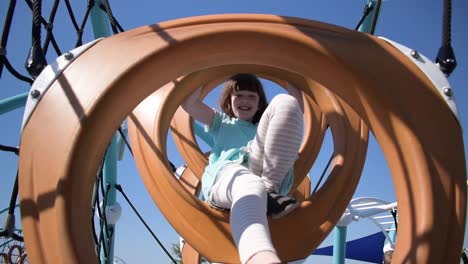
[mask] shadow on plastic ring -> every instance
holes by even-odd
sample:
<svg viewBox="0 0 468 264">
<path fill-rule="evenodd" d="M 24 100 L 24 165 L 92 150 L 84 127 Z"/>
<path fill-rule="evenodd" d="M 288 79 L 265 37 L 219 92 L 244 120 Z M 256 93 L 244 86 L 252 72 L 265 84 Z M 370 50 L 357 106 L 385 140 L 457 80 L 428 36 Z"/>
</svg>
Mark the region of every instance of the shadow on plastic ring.
<svg viewBox="0 0 468 264">
<path fill-rule="evenodd" d="M 122 121 L 144 99 L 160 87 L 190 73 L 223 65 L 252 64 L 266 66 L 292 72 L 325 87 L 347 104 L 341 104 L 345 112 L 352 108 L 358 115 L 348 117 L 350 131 L 338 132 L 347 136 L 336 136 L 335 146 L 343 149 L 344 154 L 336 156 L 329 178 L 324 186 L 289 217 L 271 222 L 272 236 L 283 260 L 305 258 L 334 226 L 352 193 L 351 183 L 334 179 L 359 174 L 362 169 L 352 163 L 365 155 L 366 130 L 359 117 L 368 125 L 382 149 L 391 170 L 399 207 L 399 235 L 393 260 L 397 263 L 456 263 L 459 259 L 463 240 L 466 206 L 466 166 L 460 125 L 430 80 L 404 55 L 381 39 L 336 26 L 306 20 L 268 15 L 215 15 L 211 16 L 182 19 L 139 28 L 99 41 L 70 64 L 46 92 L 23 128 L 19 166 L 19 183 L 22 223 L 29 260 L 33 263 L 86 263 L 98 261 L 93 248 L 92 230 L 88 220 L 92 217 L 90 207 L 94 178 L 107 145 Z M 139 159 L 139 168 L 148 190 L 162 212 L 175 218 L 168 221 L 202 254 L 223 262 L 238 262 L 232 242 L 228 241 L 229 229 L 225 214 L 214 212 L 182 187 L 172 174 L 166 155 L 166 139 L 171 119 L 183 99 L 194 90 L 179 91 L 160 107 L 166 111 L 154 120 L 156 129 L 148 132 L 151 137 L 137 139 L 149 142 L 154 138 L 152 152 Z M 209 247 L 213 242 L 198 234 L 191 232 L 189 227 L 207 232 L 225 250 L 214 253 Z M 280 228 L 287 224 L 299 223 L 289 235 Z M 348 150 L 356 154 L 349 160 L 343 160 Z M 347 196 L 333 191 L 335 186 Z M 306 219 L 313 211 L 314 219 Z M 109 62 L 103 68 L 102 61 Z"/>
</svg>

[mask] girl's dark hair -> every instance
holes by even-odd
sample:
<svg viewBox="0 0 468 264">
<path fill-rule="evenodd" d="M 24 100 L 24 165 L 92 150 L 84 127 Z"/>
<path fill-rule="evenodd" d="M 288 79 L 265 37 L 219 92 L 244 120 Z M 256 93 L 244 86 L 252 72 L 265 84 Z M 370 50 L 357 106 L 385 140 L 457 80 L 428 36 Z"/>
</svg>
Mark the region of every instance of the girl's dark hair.
<svg viewBox="0 0 468 264">
<path fill-rule="evenodd" d="M 231 95 L 235 94 L 236 92 L 245 90 L 254 92 L 258 94 L 259 98 L 259 102 L 258 109 L 256 113 L 252 119 L 252 123 L 258 123 L 263 113 L 267 107 L 268 103 L 266 97 L 263 87 L 259 79 L 253 74 L 242 73 L 231 76 L 224 84 L 218 103 L 222 111 L 231 117 L 235 117 L 235 116 L 232 110 L 231 99 Z"/>
</svg>

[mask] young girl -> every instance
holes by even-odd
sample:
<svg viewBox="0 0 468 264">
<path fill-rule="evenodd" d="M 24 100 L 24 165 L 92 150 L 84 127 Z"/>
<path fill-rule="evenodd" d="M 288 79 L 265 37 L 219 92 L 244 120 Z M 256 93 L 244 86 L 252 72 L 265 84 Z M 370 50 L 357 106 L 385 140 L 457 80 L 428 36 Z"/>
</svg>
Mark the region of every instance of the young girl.
<svg viewBox="0 0 468 264">
<path fill-rule="evenodd" d="M 251 74 L 237 74 L 225 82 L 219 102 L 221 113 L 204 104 L 199 98 L 200 88 L 185 100 L 182 106 L 192 117 L 206 125 L 207 132 L 211 134 L 214 140 L 214 145 L 202 178 L 202 192 L 208 203 L 217 208 L 230 209 L 230 222 L 233 238 L 237 246 L 242 263 L 281 263 L 271 241 L 267 218 L 267 213 L 276 218 L 284 216 L 296 208 L 298 204 L 294 199 L 286 196 L 292 184 L 293 176 L 293 167 L 302 139 L 303 122 L 301 93 L 294 87 L 288 84 L 288 92 L 292 95 L 280 94 L 273 98 L 272 102 L 268 105 L 262 85 L 258 78 Z"/>
</svg>

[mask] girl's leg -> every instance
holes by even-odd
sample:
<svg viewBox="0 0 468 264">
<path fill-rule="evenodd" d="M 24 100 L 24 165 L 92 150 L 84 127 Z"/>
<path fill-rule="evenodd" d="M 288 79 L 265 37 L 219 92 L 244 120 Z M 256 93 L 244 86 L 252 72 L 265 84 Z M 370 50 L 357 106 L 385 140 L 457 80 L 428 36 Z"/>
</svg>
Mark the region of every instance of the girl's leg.
<svg viewBox="0 0 468 264">
<path fill-rule="evenodd" d="M 218 179 L 212 189 L 210 200 L 218 206 L 231 209 L 230 218 L 230 222 L 233 238 L 239 252 L 240 258 L 242 263 L 281 263 L 272 244 L 269 229 L 266 213 L 266 209 L 267 193 L 264 185 L 259 177 L 251 173 L 246 167 L 234 163 L 223 168 Z"/>
<path fill-rule="evenodd" d="M 251 145 L 251 151 L 249 161 L 249 166 L 253 173 L 260 176 L 269 192 L 278 192 L 284 178 L 293 166 L 296 159 L 302 141 L 303 129 L 303 119 L 301 110 L 297 101 L 294 97 L 286 94 L 280 94 L 273 98 L 273 99 L 265 111 L 259 123 L 257 133 Z"/>
</svg>

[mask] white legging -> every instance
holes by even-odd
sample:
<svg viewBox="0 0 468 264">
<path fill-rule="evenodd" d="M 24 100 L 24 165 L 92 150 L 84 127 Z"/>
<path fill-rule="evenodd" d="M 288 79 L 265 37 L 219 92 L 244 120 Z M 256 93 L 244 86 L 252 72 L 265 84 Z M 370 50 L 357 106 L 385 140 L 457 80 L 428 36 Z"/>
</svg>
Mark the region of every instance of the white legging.
<svg viewBox="0 0 468 264">
<path fill-rule="evenodd" d="M 294 97 L 284 94 L 280 94 L 273 99 L 263 114 L 258 127 L 256 136 L 251 145 L 249 163 L 249 168 L 240 164 L 229 164 L 222 168 L 212 189 L 210 198 L 211 202 L 220 207 L 231 209 L 230 222 L 233 238 L 238 248 L 241 262 L 245 263 L 255 254 L 262 251 L 276 252 L 271 241 L 268 223 L 266 214 L 267 192 L 272 191 L 278 191 L 285 176 L 294 163 L 302 140 L 303 118 L 298 103 Z"/>
</svg>

